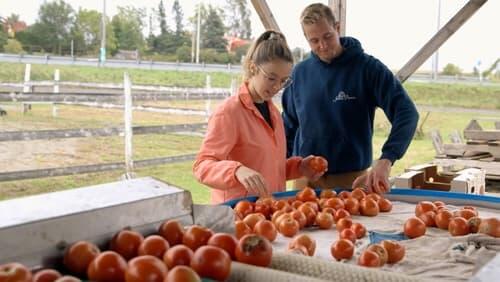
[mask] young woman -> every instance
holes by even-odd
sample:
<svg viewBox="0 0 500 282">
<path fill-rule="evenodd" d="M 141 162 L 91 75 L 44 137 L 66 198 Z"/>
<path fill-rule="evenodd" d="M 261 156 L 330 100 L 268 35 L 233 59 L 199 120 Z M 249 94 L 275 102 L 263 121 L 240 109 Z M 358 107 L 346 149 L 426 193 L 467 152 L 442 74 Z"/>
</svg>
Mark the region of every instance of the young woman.
<svg viewBox="0 0 500 282">
<path fill-rule="evenodd" d="M 293 64 L 293 57 L 284 37 L 281 33 L 274 31 L 266 31 L 252 44 L 247 53 L 244 64 L 244 81 L 240 87 L 237 94 L 225 100 L 217 109 L 210 118 L 206 135 L 193 167 L 194 176 L 202 183 L 211 188 L 211 203 L 216 204 L 233 199 L 250 195 L 266 196 L 273 192 L 284 191 L 286 187 L 286 181 L 304 176 L 314 180 L 319 178 L 324 172 L 311 169 L 311 160 L 317 160 L 315 156 L 286 158 L 286 141 L 283 123 L 280 113 L 273 103 L 272 98 L 282 89 L 291 84 L 290 74 Z"/>
</svg>

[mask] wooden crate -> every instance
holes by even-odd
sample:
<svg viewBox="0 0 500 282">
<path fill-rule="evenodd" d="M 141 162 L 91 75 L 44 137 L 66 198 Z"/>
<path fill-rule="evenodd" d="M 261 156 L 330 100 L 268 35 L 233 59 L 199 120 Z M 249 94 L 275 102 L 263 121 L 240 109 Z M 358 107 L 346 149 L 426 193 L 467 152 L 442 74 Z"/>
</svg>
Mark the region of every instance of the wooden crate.
<svg viewBox="0 0 500 282">
<path fill-rule="evenodd" d="M 395 187 L 400 188 L 419 189 L 445 191 L 455 192 L 469 194 L 484 194 L 485 190 L 485 174 L 484 170 L 475 168 L 468 168 L 460 171 L 455 174 L 446 174 L 438 172 L 438 166 L 434 164 L 424 164 L 411 167 L 406 169 L 406 172 L 396 178 L 394 183 Z"/>
</svg>

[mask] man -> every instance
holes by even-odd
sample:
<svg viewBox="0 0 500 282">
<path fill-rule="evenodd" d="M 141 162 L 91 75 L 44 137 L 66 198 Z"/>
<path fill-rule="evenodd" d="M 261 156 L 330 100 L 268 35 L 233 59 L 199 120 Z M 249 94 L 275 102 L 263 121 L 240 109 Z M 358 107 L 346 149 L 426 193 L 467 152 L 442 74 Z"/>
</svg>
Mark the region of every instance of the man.
<svg viewBox="0 0 500 282">
<path fill-rule="evenodd" d="M 296 183 L 297 189 L 307 185 L 324 188 L 342 187 L 347 188 L 363 187 L 370 191 L 381 193 L 388 192 L 390 188 L 389 179 L 391 166 L 404 155 L 413 137 L 418 121 L 418 111 L 400 83 L 386 66 L 374 57 L 365 54 L 358 40 L 350 37 L 339 37 L 339 26 L 330 8 L 323 4 L 318 3 L 307 6 L 301 16 L 301 23 L 305 37 L 312 50 L 310 57 L 296 65 L 292 74 L 293 83 L 284 91 L 282 100 L 283 108 L 283 116 L 287 138 L 287 152 L 289 156 L 295 155 L 306 156 L 311 154 L 324 156 L 328 161 L 328 171 L 318 181 L 310 183 Z M 375 111 L 377 107 L 382 108 L 392 125 L 390 134 L 383 147 L 381 157 L 372 164 L 372 141 Z"/>
</svg>

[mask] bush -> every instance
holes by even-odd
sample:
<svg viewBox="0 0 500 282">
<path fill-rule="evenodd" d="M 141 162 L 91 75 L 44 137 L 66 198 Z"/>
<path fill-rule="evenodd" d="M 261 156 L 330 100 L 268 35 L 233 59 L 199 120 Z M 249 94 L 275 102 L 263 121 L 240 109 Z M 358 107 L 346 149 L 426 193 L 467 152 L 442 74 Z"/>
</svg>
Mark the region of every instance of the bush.
<svg viewBox="0 0 500 282">
<path fill-rule="evenodd" d="M 9 53 L 18 54 L 23 52 L 23 50 L 22 46 L 20 42 L 14 39 L 8 39 L 7 42 L 8 43 L 4 45 L 3 48 L 6 53 Z"/>
<path fill-rule="evenodd" d="M 442 74 L 445 75 L 450 75 L 454 76 L 456 75 L 460 75 L 462 74 L 462 70 L 457 66 L 453 64 L 449 63 L 444 67 Z"/>
<path fill-rule="evenodd" d="M 176 52 L 177 60 L 180 62 L 190 62 L 191 60 L 191 48 L 188 46 L 182 46 L 178 48 L 177 48 Z"/>
</svg>

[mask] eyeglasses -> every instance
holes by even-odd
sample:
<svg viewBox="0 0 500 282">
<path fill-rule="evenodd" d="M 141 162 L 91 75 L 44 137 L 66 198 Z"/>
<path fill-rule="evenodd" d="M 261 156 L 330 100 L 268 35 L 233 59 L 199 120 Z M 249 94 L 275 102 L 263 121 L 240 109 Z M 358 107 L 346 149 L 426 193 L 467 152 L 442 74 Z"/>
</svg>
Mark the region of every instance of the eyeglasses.
<svg viewBox="0 0 500 282">
<path fill-rule="evenodd" d="M 277 76 L 271 75 L 269 74 L 265 71 L 259 66 L 257 66 L 258 70 L 262 72 L 267 81 L 274 86 L 277 83 L 279 83 L 279 88 L 277 89 L 283 89 L 291 85 L 293 81 L 290 77 L 285 78 L 280 81 L 275 77 Z"/>
</svg>

